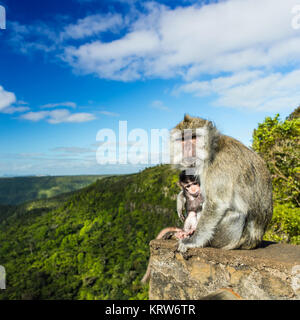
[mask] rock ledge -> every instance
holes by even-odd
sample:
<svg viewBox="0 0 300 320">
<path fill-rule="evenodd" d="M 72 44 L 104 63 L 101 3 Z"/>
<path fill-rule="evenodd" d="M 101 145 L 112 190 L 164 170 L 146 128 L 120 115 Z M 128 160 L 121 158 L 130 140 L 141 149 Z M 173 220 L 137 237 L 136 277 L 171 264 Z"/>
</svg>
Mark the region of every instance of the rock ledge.
<svg viewBox="0 0 300 320">
<path fill-rule="evenodd" d="M 211 248 L 201 248 L 189 249 L 186 253 L 182 254 L 177 251 L 177 240 L 154 240 L 150 242 L 151 256 L 151 273 L 149 299 L 174 299 L 185 300 L 204 299 L 223 289 L 230 290 L 234 295 L 243 299 L 262 299 L 267 300 L 272 299 L 289 300 L 300 299 L 300 246 L 296 246 L 269 242 L 263 242 L 259 248 L 252 250 L 226 250 Z"/>
</svg>

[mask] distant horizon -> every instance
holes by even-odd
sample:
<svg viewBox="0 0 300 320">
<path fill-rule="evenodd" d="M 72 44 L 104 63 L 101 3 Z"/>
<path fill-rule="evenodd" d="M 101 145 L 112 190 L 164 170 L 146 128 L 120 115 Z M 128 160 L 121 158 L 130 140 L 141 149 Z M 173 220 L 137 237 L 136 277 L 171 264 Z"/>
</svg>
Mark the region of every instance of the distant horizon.
<svg viewBox="0 0 300 320">
<path fill-rule="evenodd" d="M 60 175 L 46 175 L 48 174 L 42 175 L 35 174 L 21 175 L 17 176 L 9 175 L 10 174 L 0 176 L 0 180 L 2 178 L 18 178 L 35 177 L 56 177 L 73 176 L 103 176 L 120 175 L 125 175 L 127 174 L 112 173 L 110 174 L 70 174 Z"/>
</svg>

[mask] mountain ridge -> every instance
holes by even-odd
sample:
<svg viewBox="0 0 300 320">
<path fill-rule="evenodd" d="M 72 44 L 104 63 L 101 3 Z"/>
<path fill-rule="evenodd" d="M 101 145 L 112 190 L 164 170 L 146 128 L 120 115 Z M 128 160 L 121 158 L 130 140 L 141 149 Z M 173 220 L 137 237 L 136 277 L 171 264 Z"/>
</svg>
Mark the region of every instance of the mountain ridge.
<svg viewBox="0 0 300 320">
<path fill-rule="evenodd" d="M 146 299 L 148 294 L 147 286 L 141 286 L 140 280 L 146 269 L 149 256 L 149 243 L 163 227 L 180 225 L 176 212 L 176 195 L 179 190 L 177 183 L 177 172 L 169 166 L 165 165 L 146 169 L 140 173 L 123 176 L 114 176 L 103 178 L 84 188 L 68 195 L 67 199 L 48 207 L 28 203 L 17 215 L 13 214 L 0 223 L 0 260 L 7 272 L 7 289 L 0 293 L 0 299 Z"/>
</svg>

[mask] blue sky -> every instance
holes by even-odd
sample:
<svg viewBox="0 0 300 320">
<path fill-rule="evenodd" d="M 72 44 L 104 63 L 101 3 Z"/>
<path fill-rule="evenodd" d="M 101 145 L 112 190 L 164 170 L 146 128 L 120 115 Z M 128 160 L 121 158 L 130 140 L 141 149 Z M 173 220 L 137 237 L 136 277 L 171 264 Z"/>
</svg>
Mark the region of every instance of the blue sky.
<svg viewBox="0 0 300 320">
<path fill-rule="evenodd" d="M 293 19 L 297 21 L 297 10 L 292 13 L 292 9 L 298 4 L 296 0 L 159 1 L 145 1 L 123 0 L 116 1 L 76 0 L 53 1 L 15 0 L 0 1 L 6 12 L 6 29 L 0 31 L 0 175 L 60 174 L 91 174 L 135 172 L 145 166 L 119 165 L 102 166 L 96 163 L 96 133 L 103 128 L 113 129 L 118 134 L 119 121 L 128 120 L 128 129 L 141 128 L 148 132 L 152 129 L 172 128 L 180 121 L 185 113 L 213 120 L 222 133 L 235 137 L 250 146 L 252 131 L 267 116 L 273 116 L 278 112 L 283 119 L 300 104 L 300 29 L 291 27 Z"/>
</svg>

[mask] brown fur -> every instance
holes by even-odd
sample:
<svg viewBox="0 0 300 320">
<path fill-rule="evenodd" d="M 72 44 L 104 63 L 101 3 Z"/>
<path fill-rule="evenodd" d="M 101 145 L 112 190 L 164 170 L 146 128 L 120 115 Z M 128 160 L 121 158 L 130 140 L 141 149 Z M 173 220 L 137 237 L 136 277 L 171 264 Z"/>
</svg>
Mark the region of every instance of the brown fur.
<svg viewBox="0 0 300 320">
<path fill-rule="evenodd" d="M 192 117 L 185 113 L 184 120 L 179 123 L 178 125 L 174 128 L 178 130 L 191 129 L 195 129 L 203 127 L 207 122 L 208 121 L 200 118 L 198 118 Z"/>
</svg>

